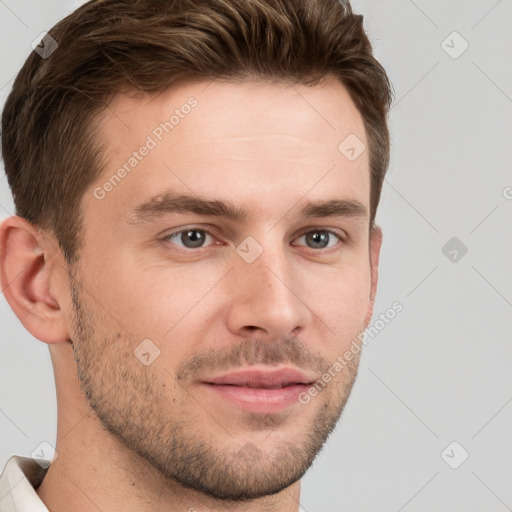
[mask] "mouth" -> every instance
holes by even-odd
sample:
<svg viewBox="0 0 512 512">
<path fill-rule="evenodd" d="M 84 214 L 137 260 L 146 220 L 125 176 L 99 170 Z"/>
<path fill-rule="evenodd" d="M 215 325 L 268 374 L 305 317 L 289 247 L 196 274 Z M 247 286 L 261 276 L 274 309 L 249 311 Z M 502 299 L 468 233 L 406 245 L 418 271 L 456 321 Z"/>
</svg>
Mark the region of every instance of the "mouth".
<svg viewBox="0 0 512 512">
<path fill-rule="evenodd" d="M 205 380 L 206 383 L 217 385 L 224 385 L 243 386 L 251 388 L 278 389 L 295 384 L 312 385 L 316 380 L 316 378 L 309 376 L 305 373 L 290 367 L 271 370 L 259 369 L 243 369 Z"/>
<path fill-rule="evenodd" d="M 281 411 L 299 403 L 299 396 L 318 380 L 312 376 L 293 368 L 287 367 L 275 370 L 255 369 L 237 371 L 204 380 L 201 384 L 205 389 L 239 409 L 249 412 L 267 414 Z"/>
</svg>

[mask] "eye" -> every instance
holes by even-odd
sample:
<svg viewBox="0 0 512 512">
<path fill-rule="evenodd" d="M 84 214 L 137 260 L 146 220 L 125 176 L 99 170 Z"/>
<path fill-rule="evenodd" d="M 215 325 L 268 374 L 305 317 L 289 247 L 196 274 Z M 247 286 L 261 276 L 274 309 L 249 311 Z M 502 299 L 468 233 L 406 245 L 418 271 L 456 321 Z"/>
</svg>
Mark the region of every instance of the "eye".
<svg viewBox="0 0 512 512">
<path fill-rule="evenodd" d="M 328 249 L 333 247 L 340 243 L 344 242 L 343 238 L 338 234 L 332 231 L 326 230 L 315 230 L 302 234 L 298 240 L 305 239 L 306 244 L 297 244 L 300 245 L 306 245 L 311 248 L 316 249 Z"/>
<path fill-rule="evenodd" d="M 213 237 L 207 231 L 200 229 L 190 228 L 169 235 L 164 238 L 165 241 L 168 241 L 176 245 L 190 249 L 200 248 L 206 246 L 208 240 L 213 241 Z"/>
</svg>

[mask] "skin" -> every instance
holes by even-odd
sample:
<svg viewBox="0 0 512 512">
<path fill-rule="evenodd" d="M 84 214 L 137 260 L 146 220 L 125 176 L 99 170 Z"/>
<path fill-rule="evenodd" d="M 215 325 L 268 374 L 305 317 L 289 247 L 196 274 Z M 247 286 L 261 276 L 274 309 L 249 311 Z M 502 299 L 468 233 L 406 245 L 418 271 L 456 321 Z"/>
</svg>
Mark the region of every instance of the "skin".
<svg viewBox="0 0 512 512">
<path fill-rule="evenodd" d="M 301 478 L 339 418 L 357 375 L 358 354 L 307 404 L 296 403 L 277 413 L 247 412 L 203 388 L 200 380 L 235 369 L 296 367 L 318 380 L 369 323 L 377 285 L 381 230 L 369 226 L 370 185 L 368 151 L 350 162 L 337 147 L 351 133 L 367 144 L 362 119 L 344 87 L 332 77 L 313 87 L 254 81 L 240 83 L 202 82 L 181 83 L 158 95 L 120 94 L 101 116 L 98 135 L 105 150 L 104 173 L 82 197 L 84 240 L 78 263 L 69 268 L 51 233 L 43 232 L 17 216 L 6 220 L 0 228 L 2 289 L 14 312 L 32 335 L 49 344 L 56 381 L 58 407 L 57 456 L 37 493 L 52 512 L 114 510 L 127 511 L 298 511 Z M 135 219 L 133 208 L 165 192 L 222 201 L 247 210 L 247 218 L 238 220 L 183 211 Z M 101 200 L 93 195 L 169 115 L 193 96 L 198 104 Z M 357 201 L 366 208 L 366 214 L 305 218 L 298 215 L 304 202 L 335 199 Z M 250 264 L 235 249 L 250 235 L 264 251 Z M 147 367 L 133 353 L 146 338 L 161 351 Z M 187 248 L 190 239 L 175 233 L 192 228 L 209 231 L 201 248 Z M 329 240 L 326 249 L 306 234 L 316 230 Z"/>
</svg>

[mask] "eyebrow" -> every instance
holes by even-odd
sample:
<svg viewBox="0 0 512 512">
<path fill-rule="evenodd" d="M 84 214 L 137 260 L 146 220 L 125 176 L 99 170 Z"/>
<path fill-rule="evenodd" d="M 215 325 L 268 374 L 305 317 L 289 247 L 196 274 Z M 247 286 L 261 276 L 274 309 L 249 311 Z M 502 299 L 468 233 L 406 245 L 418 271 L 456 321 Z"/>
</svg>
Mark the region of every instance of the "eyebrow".
<svg viewBox="0 0 512 512">
<path fill-rule="evenodd" d="M 133 224 L 174 213 L 193 213 L 199 215 L 224 218 L 234 221 L 244 221 L 249 217 L 250 211 L 244 207 L 239 207 L 228 201 L 218 200 L 209 200 L 193 196 L 169 193 L 163 193 L 150 199 L 135 207 L 128 218 L 128 222 Z M 330 200 L 321 200 L 304 203 L 300 210 L 299 215 L 304 218 L 343 217 L 359 217 L 364 218 L 368 217 L 368 210 L 361 202 L 351 199 L 332 199 Z"/>
</svg>

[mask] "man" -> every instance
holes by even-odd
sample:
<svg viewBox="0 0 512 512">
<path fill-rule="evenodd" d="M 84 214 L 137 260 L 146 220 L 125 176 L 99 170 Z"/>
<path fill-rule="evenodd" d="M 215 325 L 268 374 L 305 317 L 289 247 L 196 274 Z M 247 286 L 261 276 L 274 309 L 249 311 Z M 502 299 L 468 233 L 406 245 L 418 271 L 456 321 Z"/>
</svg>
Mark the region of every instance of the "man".
<svg viewBox="0 0 512 512">
<path fill-rule="evenodd" d="M 31 334 L 49 345 L 56 380 L 58 415 L 56 454 L 51 462 L 16 456 L 9 460 L 0 483 L 0 510 L 113 511 L 299 510 L 300 481 L 340 417 L 356 377 L 361 346 L 358 336 L 370 322 L 377 283 L 381 230 L 373 223 L 389 158 L 389 139 L 386 121 L 390 100 L 389 79 L 372 54 L 360 17 L 353 14 L 348 3 L 335 0 L 215 0 L 149 1 L 106 0 L 88 2 L 55 26 L 23 65 L 3 111 L 3 156 L 18 215 L 6 219 L 0 229 L 2 291 L 16 315 Z"/>
</svg>

